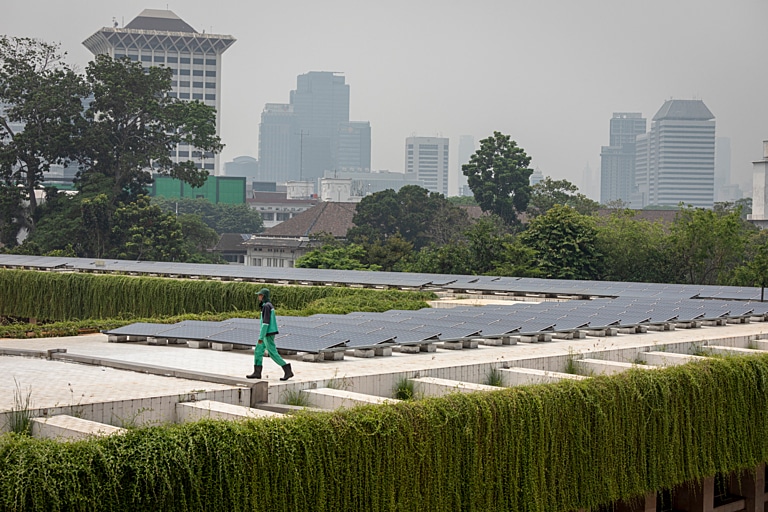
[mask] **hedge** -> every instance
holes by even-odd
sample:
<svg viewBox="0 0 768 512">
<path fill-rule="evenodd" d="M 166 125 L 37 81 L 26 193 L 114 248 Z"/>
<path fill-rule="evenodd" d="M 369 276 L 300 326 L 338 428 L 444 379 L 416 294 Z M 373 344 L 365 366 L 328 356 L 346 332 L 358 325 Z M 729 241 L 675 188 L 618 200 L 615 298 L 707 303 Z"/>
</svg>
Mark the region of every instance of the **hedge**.
<svg viewBox="0 0 768 512">
<path fill-rule="evenodd" d="M 237 311 L 256 311 L 258 307 L 257 291 L 265 286 L 271 289 L 274 306 L 282 313 L 291 310 L 302 310 L 315 301 L 322 299 L 351 300 L 364 311 L 366 303 L 386 301 L 394 303 L 426 300 L 435 296 L 431 293 L 362 289 L 328 286 L 277 286 L 256 283 L 179 279 L 74 273 L 58 273 L 2 269 L 0 273 L 0 316 L 35 318 L 45 321 L 68 321 L 88 319 L 139 318 L 158 318 L 194 313 L 217 313 Z"/>
<path fill-rule="evenodd" d="M 722 472 L 751 468 L 768 459 L 768 357 L 711 358 L 702 362 L 658 370 L 634 370 L 615 376 L 438 398 L 273 419 L 232 422 L 204 422 L 133 430 L 121 436 L 68 443 L 40 440 L 10 434 L 0 437 L 0 509 L 16 511 L 39 510 L 280 511 L 509 511 L 542 512 L 571 511 L 636 497 Z"/>
</svg>

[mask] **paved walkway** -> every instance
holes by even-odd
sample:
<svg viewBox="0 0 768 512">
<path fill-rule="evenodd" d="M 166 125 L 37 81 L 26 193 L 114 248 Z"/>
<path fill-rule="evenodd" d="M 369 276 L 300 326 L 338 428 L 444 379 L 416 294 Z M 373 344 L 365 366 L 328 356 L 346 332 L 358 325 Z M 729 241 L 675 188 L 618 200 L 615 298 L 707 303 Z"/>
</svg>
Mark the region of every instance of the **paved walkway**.
<svg viewBox="0 0 768 512">
<path fill-rule="evenodd" d="M 289 382 L 294 383 L 437 368 L 456 367 L 481 363 L 500 362 L 594 352 L 611 349 L 656 346 L 681 342 L 700 342 L 708 340 L 768 333 L 768 323 L 751 323 L 664 332 L 656 332 L 600 338 L 590 337 L 579 340 L 556 340 L 546 343 L 491 347 L 481 346 L 477 349 L 453 351 L 440 349 L 432 353 L 406 354 L 395 352 L 391 357 L 361 358 L 347 357 L 341 361 L 314 363 L 288 357 L 296 376 Z M 0 411 L 8 411 L 14 405 L 14 393 L 17 389 L 24 395 L 31 390 L 32 408 L 94 403 L 204 390 L 226 389 L 232 386 L 73 363 L 15 356 L 0 356 Z M 27 339 L 0 339 L 0 347 L 31 350 L 68 349 L 66 353 L 241 378 L 252 371 L 253 359 L 251 350 L 221 352 L 208 349 L 192 349 L 182 345 L 150 346 L 145 343 L 107 343 L 107 335 L 94 334 L 74 337 Z M 273 386 L 280 383 L 281 369 L 265 357 L 263 377 Z"/>
</svg>

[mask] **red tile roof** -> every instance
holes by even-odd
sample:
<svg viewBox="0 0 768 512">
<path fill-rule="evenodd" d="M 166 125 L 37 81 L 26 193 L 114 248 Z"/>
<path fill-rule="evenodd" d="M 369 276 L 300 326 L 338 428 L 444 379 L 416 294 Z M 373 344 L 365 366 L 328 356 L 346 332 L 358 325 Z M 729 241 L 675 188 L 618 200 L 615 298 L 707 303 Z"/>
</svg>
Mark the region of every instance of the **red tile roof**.
<svg viewBox="0 0 768 512">
<path fill-rule="evenodd" d="M 273 237 L 277 236 L 284 237 L 307 237 L 324 233 L 330 234 L 337 238 L 344 238 L 348 230 L 354 226 L 352 219 L 356 210 L 357 203 L 322 202 L 271 228 L 267 229 L 261 234 L 256 236 Z"/>
</svg>

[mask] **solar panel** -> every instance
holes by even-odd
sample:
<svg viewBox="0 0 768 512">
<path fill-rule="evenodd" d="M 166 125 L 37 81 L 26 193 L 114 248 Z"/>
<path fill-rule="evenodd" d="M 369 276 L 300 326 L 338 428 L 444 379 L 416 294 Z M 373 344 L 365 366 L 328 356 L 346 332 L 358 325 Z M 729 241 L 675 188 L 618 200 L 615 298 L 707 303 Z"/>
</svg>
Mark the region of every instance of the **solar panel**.
<svg viewBox="0 0 768 512">
<path fill-rule="evenodd" d="M 111 335 L 134 336 L 149 336 L 154 337 L 158 336 L 161 332 L 175 328 L 175 325 L 171 324 L 143 323 L 136 323 L 103 332 L 106 334 Z"/>
<path fill-rule="evenodd" d="M 206 340 L 213 335 L 228 330 L 232 330 L 231 326 L 221 324 L 217 327 L 211 326 L 206 326 L 184 325 L 177 324 L 177 326 L 168 330 L 162 331 L 162 337 L 171 338 L 197 340 Z"/>
</svg>

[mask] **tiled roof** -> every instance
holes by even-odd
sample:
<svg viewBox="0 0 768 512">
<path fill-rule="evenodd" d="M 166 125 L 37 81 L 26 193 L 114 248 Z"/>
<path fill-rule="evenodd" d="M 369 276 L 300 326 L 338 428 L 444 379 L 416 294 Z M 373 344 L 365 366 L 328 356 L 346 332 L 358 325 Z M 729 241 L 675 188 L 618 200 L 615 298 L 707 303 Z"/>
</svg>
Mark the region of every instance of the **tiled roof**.
<svg viewBox="0 0 768 512">
<path fill-rule="evenodd" d="M 246 248 L 243 243 L 251 238 L 251 234 L 227 233 L 223 233 L 220 238 L 219 241 L 213 250 L 219 252 L 223 251 L 230 252 L 239 251 L 246 252 Z"/>
<path fill-rule="evenodd" d="M 344 238 L 348 230 L 354 226 L 352 219 L 356 210 L 357 203 L 322 202 L 273 227 L 256 236 L 301 237 L 307 237 L 324 233 L 330 234 L 338 238 Z"/>
<path fill-rule="evenodd" d="M 475 220 L 488 215 L 483 212 L 481 207 L 476 205 L 460 205 L 459 207 L 464 210 L 467 214 L 470 220 Z"/>
</svg>

